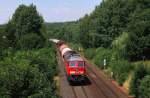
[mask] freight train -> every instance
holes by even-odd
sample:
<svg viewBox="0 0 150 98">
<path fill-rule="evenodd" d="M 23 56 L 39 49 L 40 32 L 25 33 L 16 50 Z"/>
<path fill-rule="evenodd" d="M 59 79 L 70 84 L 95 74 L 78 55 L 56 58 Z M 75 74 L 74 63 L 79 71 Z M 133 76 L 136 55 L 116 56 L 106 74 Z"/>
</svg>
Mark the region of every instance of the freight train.
<svg viewBox="0 0 150 98">
<path fill-rule="evenodd" d="M 86 70 L 85 61 L 80 55 L 80 54 L 73 50 L 69 48 L 67 44 L 65 44 L 65 42 L 59 40 L 53 39 L 53 43 L 54 41 L 57 45 L 57 49 L 58 47 L 59 52 L 61 55 L 63 62 L 65 66 L 66 73 L 68 80 L 68 81 L 77 82 L 77 81 L 79 82 L 84 81 L 84 80 L 86 77 Z"/>
</svg>

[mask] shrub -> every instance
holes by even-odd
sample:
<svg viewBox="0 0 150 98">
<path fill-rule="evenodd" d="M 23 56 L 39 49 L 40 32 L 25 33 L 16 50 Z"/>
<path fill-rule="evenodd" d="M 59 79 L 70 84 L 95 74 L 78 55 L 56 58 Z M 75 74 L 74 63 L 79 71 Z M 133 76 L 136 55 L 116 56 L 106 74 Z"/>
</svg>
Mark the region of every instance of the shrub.
<svg viewBox="0 0 150 98">
<path fill-rule="evenodd" d="M 142 64 L 138 64 L 136 68 L 135 69 L 133 77 L 130 83 L 130 94 L 131 94 L 137 97 L 139 96 L 139 86 L 141 81 L 144 77 L 145 76 L 148 74 L 146 67 Z"/>
<path fill-rule="evenodd" d="M 144 77 L 141 81 L 141 83 L 139 87 L 139 98 L 150 98 L 150 75 L 148 75 Z"/>
<path fill-rule="evenodd" d="M 132 68 L 132 65 L 126 60 L 123 59 L 119 60 L 111 61 L 111 67 L 114 77 L 118 82 L 121 86 L 127 78 L 128 76 L 128 74 Z"/>
<path fill-rule="evenodd" d="M 106 59 L 106 66 L 108 66 L 110 61 L 111 56 L 111 52 L 113 52 L 109 49 L 101 48 L 101 47 L 97 49 L 94 56 L 93 55 L 94 59 L 93 57 L 93 62 L 97 65 L 102 69 L 104 68 L 104 64 L 102 63 L 104 63 L 104 59 Z"/>
<path fill-rule="evenodd" d="M 56 54 L 55 56 L 54 49 L 52 48 L 48 49 L 50 48 L 44 48 L 42 49 L 41 49 L 35 52 L 37 54 L 35 56 L 31 57 L 30 56 L 31 64 L 35 64 L 38 65 L 39 68 L 42 73 L 46 73 L 44 74 L 46 75 L 48 79 L 53 79 L 53 76 L 56 75 L 58 70 L 57 69 Z"/>
<path fill-rule="evenodd" d="M 92 60 L 95 55 L 95 49 L 93 48 L 89 48 L 87 49 L 86 49 L 84 53 L 85 57 L 86 57 L 91 60 L 91 58 Z"/>
<path fill-rule="evenodd" d="M 45 74 L 40 73 L 40 72 L 37 66 L 32 64 L 31 66 L 29 62 L 30 61 L 23 59 L 17 59 L 19 58 L 15 56 L 15 57 L 5 59 L 4 62 L 1 62 L 1 69 L 0 74 L 1 86 L 0 88 L 4 90 L 0 91 L 2 92 L 0 96 L 3 97 L 7 95 L 8 97 L 8 95 L 12 98 L 17 98 L 26 97 L 31 95 L 35 93 L 39 93 L 40 90 L 43 94 L 45 92 L 45 88 L 47 89 L 50 85 L 47 81 L 44 75 Z"/>
<path fill-rule="evenodd" d="M 53 82 L 53 78 L 56 72 L 56 65 L 55 54 L 53 50 L 54 49 L 50 49 L 46 48 L 48 49 L 42 49 L 34 51 L 18 51 L 14 54 L 9 54 L 2 60 L 4 61 L 0 61 L 0 97 L 5 98 L 28 98 L 26 97 L 33 98 L 47 98 L 52 97 L 56 98 L 57 97 L 56 90 L 56 86 L 54 80 Z"/>
</svg>

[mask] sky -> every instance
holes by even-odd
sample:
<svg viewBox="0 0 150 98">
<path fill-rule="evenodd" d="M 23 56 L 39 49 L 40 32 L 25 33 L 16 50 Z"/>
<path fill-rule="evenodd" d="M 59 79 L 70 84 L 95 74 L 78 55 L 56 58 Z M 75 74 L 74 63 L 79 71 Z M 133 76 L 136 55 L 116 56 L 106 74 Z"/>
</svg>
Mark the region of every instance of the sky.
<svg viewBox="0 0 150 98">
<path fill-rule="evenodd" d="M 0 3 L 0 24 L 2 24 L 6 23 L 10 20 L 12 16 L 15 11 L 16 8 L 21 4 L 29 5 L 32 4 L 36 5 L 38 11 L 43 17 L 46 23 L 47 22 L 61 22 L 77 20 L 82 17 L 86 14 L 90 14 L 95 8 L 96 5 L 99 5 L 102 0 L 1 0 Z"/>
</svg>

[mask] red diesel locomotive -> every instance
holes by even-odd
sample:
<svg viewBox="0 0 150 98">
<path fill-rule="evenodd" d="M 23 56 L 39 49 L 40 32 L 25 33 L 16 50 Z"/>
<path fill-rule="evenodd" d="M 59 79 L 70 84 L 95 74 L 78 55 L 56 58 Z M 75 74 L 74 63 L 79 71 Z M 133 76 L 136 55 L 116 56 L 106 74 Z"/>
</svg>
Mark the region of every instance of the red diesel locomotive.
<svg viewBox="0 0 150 98">
<path fill-rule="evenodd" d="M 65 65 L 66 71 L 67 76 L 69 81 L 84 81 L 86 74 L 85 64 L 85 60 L 76 52 L 69 48 L 64 42 L 60 41 L 56 43 L 58 44 L 57 45 L 60 53 L 62 57 L 63 61 Z"/>
</svg>

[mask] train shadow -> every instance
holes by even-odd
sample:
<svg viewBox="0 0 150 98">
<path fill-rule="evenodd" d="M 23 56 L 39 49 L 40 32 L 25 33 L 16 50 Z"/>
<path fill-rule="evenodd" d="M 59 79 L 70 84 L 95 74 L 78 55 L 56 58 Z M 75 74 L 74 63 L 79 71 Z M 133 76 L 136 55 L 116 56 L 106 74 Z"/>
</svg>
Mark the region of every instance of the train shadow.
<svg viewBox="0 0 150 98">
<path fill-rule="evenodd" d="M 69 84 L 72 86 L 84 86 L 91 85 L 91 82 L 89 78 L 87 77 L 85 77 L 84 80 L 80 81 L 69 81 Z"/>
</svg>

